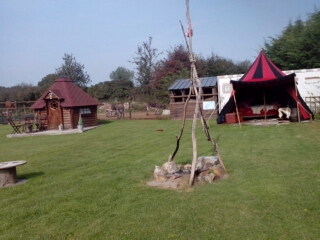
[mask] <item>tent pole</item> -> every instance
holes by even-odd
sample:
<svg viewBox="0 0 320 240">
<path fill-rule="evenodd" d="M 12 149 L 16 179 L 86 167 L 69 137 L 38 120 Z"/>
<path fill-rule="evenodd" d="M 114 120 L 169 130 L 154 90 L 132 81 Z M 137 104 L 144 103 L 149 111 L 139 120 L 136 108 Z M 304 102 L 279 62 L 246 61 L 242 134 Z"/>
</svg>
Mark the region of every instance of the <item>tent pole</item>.
<svg viewBox="0 0 320 240">
<path fill-rule="evenodd" d="M 239 114 L 238 110 L 237 105 L 235 94 L 235 91 L 233 95 L 235 104 L 237 116 L 239 126 L 241 129 L 241 126 Z"/>
<path fill-rule="evenodd" d="M 298 100 L 297 102 L 297 108 L 298 122 L 300 123 L 301 122 L 300 119 L 299 102 Z M 296 78 L 294 76 L 294 81 L 296 96 L 299 101 L 297 90 Z"/>
<path fill-rule="evenodd" d="M 264 103 L 264 115 L 266 121 L 266 106 L 265 95 L 265 91 L 262 93 L 264 93 L 263 97 Z"/>
</svg>

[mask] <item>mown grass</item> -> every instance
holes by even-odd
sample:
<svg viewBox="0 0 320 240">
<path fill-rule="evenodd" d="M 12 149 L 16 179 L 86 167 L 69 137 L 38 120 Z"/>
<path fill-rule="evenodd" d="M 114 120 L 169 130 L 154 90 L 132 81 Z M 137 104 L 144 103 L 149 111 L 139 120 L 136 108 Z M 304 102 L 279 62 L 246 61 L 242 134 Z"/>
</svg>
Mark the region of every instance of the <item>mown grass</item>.
<svg viewBox="0 0 320 240">
<path fill-rule="evenodd" d="M 159 120 L 150 121 L 140 120 L 119 120 L 107 122 L 95 129 L 81 134 L 19 138 L 6 138 L 6 134 L 12 132 L 10 126 L 0 126 L 0 161 L 27 160 L 27 164 L 17 168 L 18 177 L 29 179 L 26 184 L 0 189 L 0 239 L 320 239 L 320 233 L 320 142 L 320 121 L 276 126 L 249 126 L 217 125 L 211 121 L 210 130 L 212 137 L 218 141 L 222 158 L 230 177 L 214 184 L 193 187 L 191 191 L 181 191 L 167 190 L 146 187 L 145 183 L 151 179 L 155 165 L 162 165 L 175 148 L 175 137 L 180 131 L 181 121 Z M 180 148 L 175 160 L 179 164 L 190 163 L 192 158 L 191 122 L 187 122 Z M 198 155 L 212 155 L 212 146 L 206 141 L 198 123 L 197 139 L 198 147 Z"/>
</svg>

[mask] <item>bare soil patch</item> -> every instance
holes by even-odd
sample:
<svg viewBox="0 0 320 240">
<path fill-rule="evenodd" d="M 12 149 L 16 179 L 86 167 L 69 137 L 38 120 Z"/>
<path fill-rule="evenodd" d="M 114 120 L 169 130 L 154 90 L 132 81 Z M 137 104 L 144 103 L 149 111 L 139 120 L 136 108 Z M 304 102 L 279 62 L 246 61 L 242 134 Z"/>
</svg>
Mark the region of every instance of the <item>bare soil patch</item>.
<svg viewBox="0 0 320 240">
<path fill-rule="evenodd" d="M 132 112 L 131 115 L 131 119 L 136 120 L 157 120 L 166 119 L 170 119 L 170 116 L 166 115 L 156 114 L 154 114 L 154 112 L 149 113 L 149 115 L 146 114 L 146 112 L 140 111 L 138 112 Z M 98 113 L 98 119 L 105 120 L 120 120 L 115 116 L 107 117 L 106 114 L 102 113 Z M 125 112 L 124 117 L 124 119 L 130 119 L 130 116 L 128 112 Z"/>
</svg>

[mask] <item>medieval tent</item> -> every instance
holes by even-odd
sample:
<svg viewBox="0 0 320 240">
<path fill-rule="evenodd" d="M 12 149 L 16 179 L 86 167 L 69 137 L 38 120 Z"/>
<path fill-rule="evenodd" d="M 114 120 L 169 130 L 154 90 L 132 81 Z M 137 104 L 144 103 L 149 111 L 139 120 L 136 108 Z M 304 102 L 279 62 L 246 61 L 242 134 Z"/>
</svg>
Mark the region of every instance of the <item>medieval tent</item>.
<svg viewBox="0 0 320 240">
<path fill-rule="evenodd" d="M 291 116 L 301 116 L 302 120 L 310 119 L 312 117 L 312 113 L 300 95 L 297 88 L 295 80 L 295 73 L 286 75 L 272 63 L 270 59 L 261 51 L 257 58 L 247 72 L 237 81 L 231 80 L 230 83 L 232 84 L 233 90 L 229 100 L 220 112 L 217 119 L 217 123 L 224 123 L 228 114 L 232 114 L 238 117 L 238 121 L 244 118 L 259 118 L 278 117 L 278 108 L 290 108 Z"/>
<path fill-rule="evenodd" d="M 95 126 L 97 125 L 97 107 L 101 103 L 95 99 L 76 85 L 68 78 L 61 77 L 56 79 L 54 83 L 30 108 L 35 110 L 37 116 L 41 119 L 47 120 L 47 129 L 59 129 L 59 126 L 65 129 L 70 129 L 77 128 L 78 121 L 81 113 L 82 122 L 84 127 Z"/>
</svg>

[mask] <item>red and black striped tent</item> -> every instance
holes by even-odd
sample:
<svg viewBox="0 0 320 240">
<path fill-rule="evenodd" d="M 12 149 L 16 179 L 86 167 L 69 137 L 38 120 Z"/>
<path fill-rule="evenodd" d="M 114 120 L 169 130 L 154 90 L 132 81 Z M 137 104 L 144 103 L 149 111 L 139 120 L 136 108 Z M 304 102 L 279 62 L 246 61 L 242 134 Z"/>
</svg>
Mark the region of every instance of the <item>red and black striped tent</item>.
<svg viewBox="0 0 320 240">
<path fill-rule="evenodd" d="M 309 119 L 312 114 L 309 108 L 301 97 L 295 83 L 295 73 L 286 75 L 261 51 L 260 53 L 247 72 L 237 81 L 230 80 L 231 85 L 232 83 L 233 89 L 230 98 L 219 114 L 217 121 L 219 123 L 223 123 L 225 119 L 225 114 L 229 113 L 236 112 L 235 98 L 238 105 L 242 106 L 244 105 L 248 106 L 268 104 L 277 105 L 281 107 L 299 108 L 300 113 L 303 119 Z"/>
</svg>

